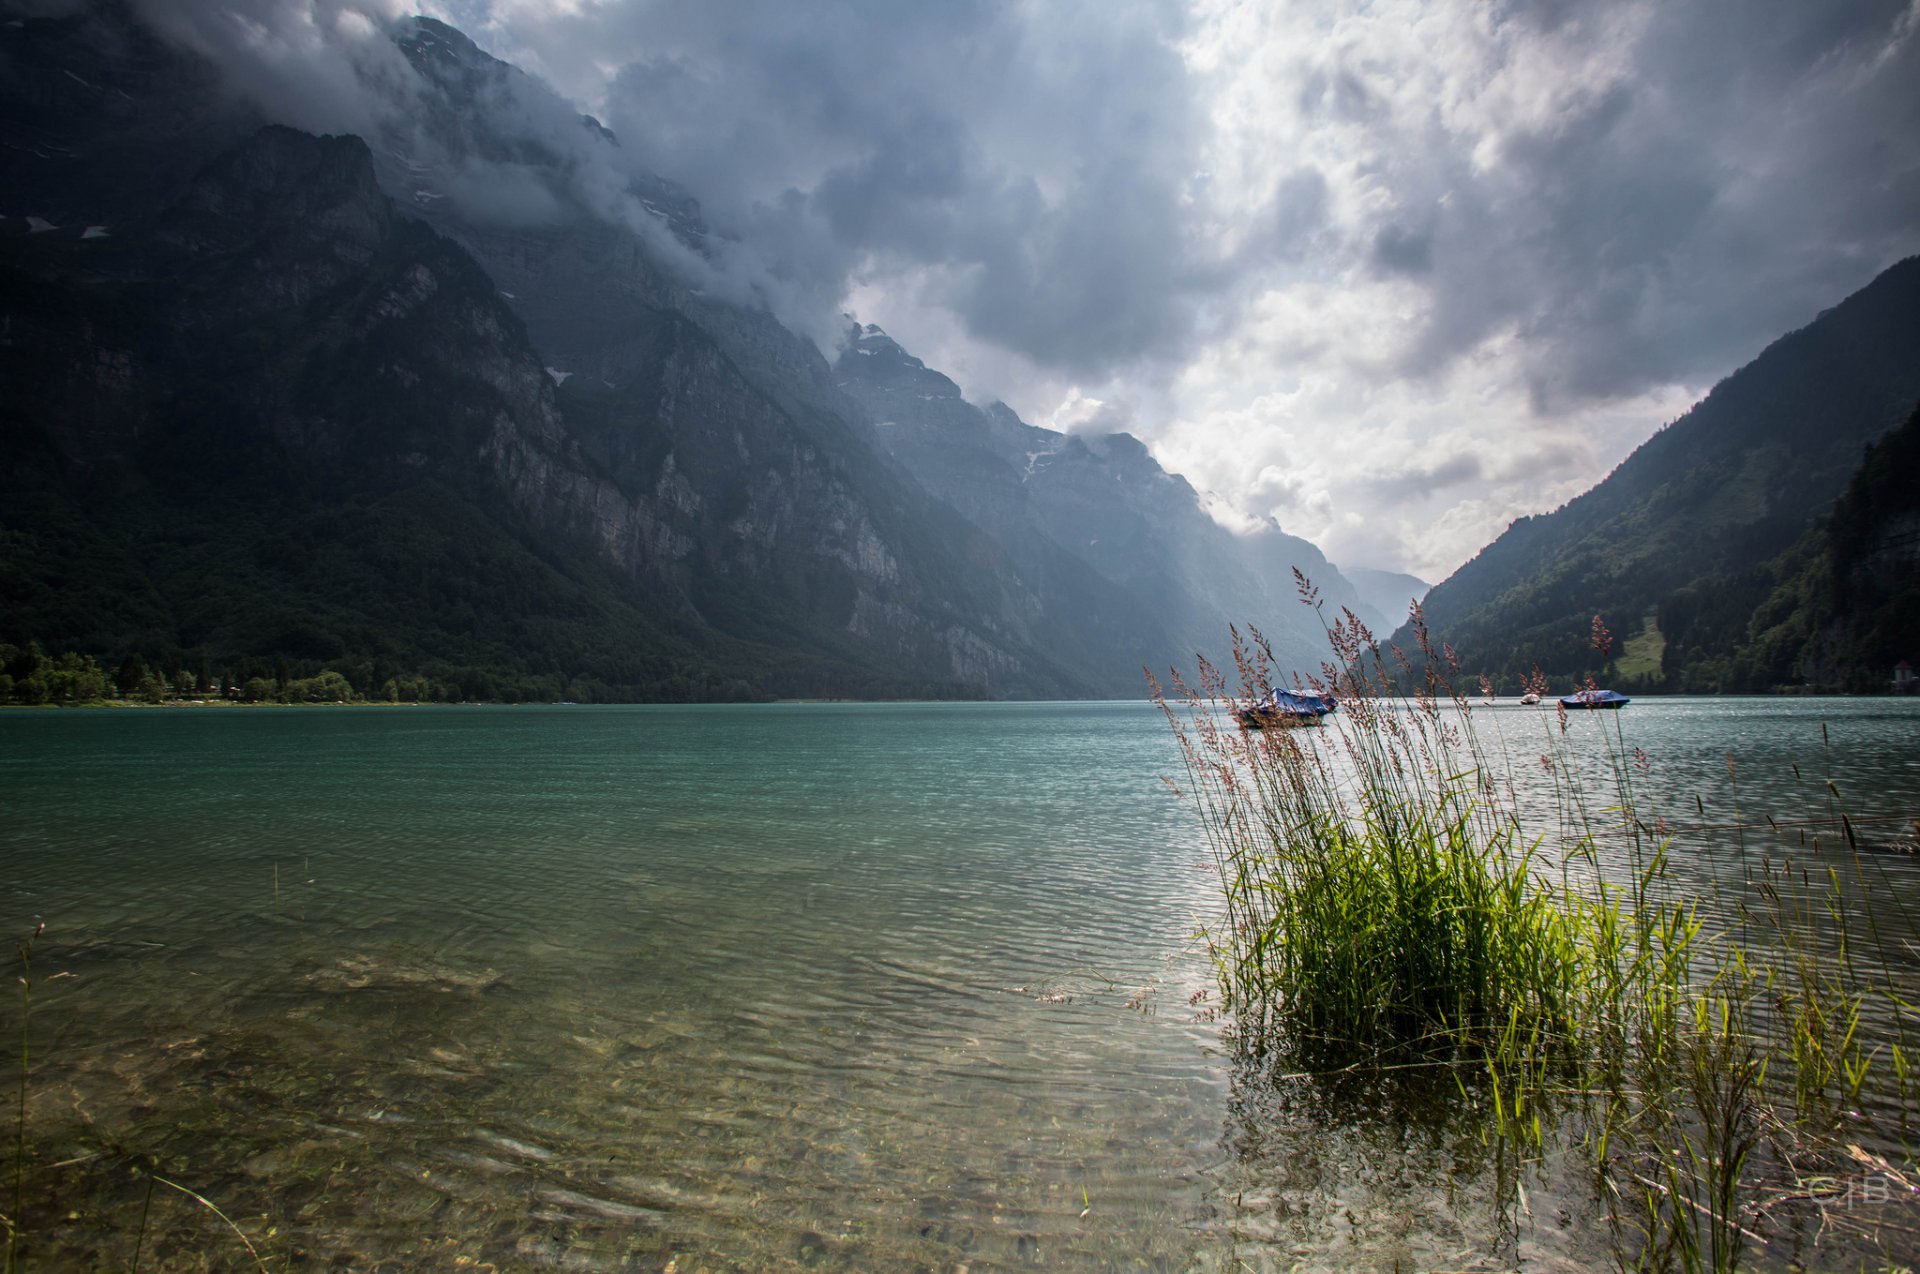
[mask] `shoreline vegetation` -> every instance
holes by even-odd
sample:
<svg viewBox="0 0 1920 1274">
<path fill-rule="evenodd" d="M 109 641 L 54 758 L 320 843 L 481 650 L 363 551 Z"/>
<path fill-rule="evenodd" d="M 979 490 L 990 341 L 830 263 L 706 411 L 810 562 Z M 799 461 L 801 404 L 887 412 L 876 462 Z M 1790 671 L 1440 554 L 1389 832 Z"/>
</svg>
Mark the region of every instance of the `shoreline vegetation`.
<svg viewBox="0 0 1920 1274">
<path fill-rule="evenodd" d="M 779 698 L 762 700 L 682 703 L 678 701 L 606 701 L 586 704 L 565 700 L 544 701 L 530 700 L 375 699 L 355 698 L 339 700 L 261 698 L 257 699 L 210 697 L 170 698 L 157 701 L 112 697 L 100 697 L 83 700 L 38 703 L 0 702 L 0 712 L 50 708 L 121 710 L 178 709 L 235 709 L 285 707 L 369 709 L 437 707 L 505 707 L 774 706 L 839 705 L 879 702 L 930 703 L 968 703 L 976 701 L 935 699 L 881 701 L 846 698 Z M 1090 702 L 1124 702 L 1117 699 Z"/>
<path fill-rule="evenodd" d="M 216 672 L 202 659 L 191 670 L 182 665 L 149 664 L 138 654 L 125 655 L 112 670 L 96 658 L 70 650 L 49 656 L 36 641 L 19 644 L 0 642 L 0 709 L 23 707 L 134 707 L 536 705 L 675 703 L 849 703 L 881 701 L 853 696 L 769 696 L 734 685 L 725 694 L 638 698 L 602 693 L 610 688 L 560 679 L 543 679 L 538 685 L 516 685 L 506 692 L 482 670 L 461 670 L 449 680 L 419 674 L 387 675 L 373 667 L 347 671 L 289 664 L 284 660 L 242 661 Z M 1784 686 L 1772 690 L 1712 694 L 1714 698 L 1904 697 L 1892 689 L 1860 691 Z M 965 702 L 968 696 L 884 696 L 884 701 Z M 1636 698 L 1692 697 L 1683 692 L 1634 689 Z M 493 683 L 494 694 L 470 692 Z M 1568 684 L 1568 693 L 1579 690 L 1577 682 Z"/>
<path fill-rule="evenodd" d="M 582 707 L 685 706 L 652 702 L 619 702 L 584 704 L 562 700 L 549 702 L 525 700 L 393 700 L 356 698 L 344 700 L 301 700 L 218 698 L 167 699 L 156 702 L 134 699 L 101 697 L 87 700 L 52 703 L 0 703 L 0 712 L 52 708 L 126 710 L 175 709 L 234 709 L 286 707 L 371 709 L 437 707 Z M 752 701 L 746 705 L 701 703 L 693 706 L 786 706 L 856 704 L 875 701 L 832 698 L 783 698 Z M 963 700 L 902 700 L 898 702 L 972 702 Z"/>
<path fill-rule="evenodd" d="M 522 678 L 501 670 L 462 668 L 430 674 L 397 669 L 379 661 L 362 661 L 346 669 L 280 658 L 242 659 L 215 667 L 207 659 L 149 662 L 138 653 L 128 653 L 112 666 L 71 649 L 51 656 L 36 641 L 20 644 L 0 643 L 0 706 L 206 706 L 238 704 L 409 704 L 630 702 L 634 699 L 598 682 L 558 677 Z M 741 681 L 724 685 L 680 687 L 683 693 L 661 694 L 653 702 L 755 702 L 767 699 Z"/>
<path fill-rule="evenodd" d="M 925 683 L 877 683 L 873 695 L 807 694 L 805 685 L 788 685 L 786 694 L 736 677 L 671 677 L 639 685 L 615 685 L 575 675 L 527 675 L 503 668 L 440 668 L 421 673 L 384 660 L 352 660 L 336 665 L 277 657 L 218 661 L 199 658 L 144 658 L 135 652 L 114 663 L 72 650 L 50 655 L 36 640 L 14 645 L 0 641 L 0 708 L 118 708 L 122 706 L 227 706 L 234 704 L 312 704 L 316 706 L 355 706 L 447 704 L 788 704 L 798 702 L 974 702 L 982 697 L 971 687 Z"/>
<path fill-rule="evenodd" d="M 1452 649 L 1431 644 L 1417 604 L 1408 623 L 1419 651 L 1384 648 L 1349 611 L 1328 624 L 1317 593 L 1303 576 L 1299 592 L 1327 626 L 1331 658 L 1301 688 L 1337 699 L 1343 720 L 1331 729 L 1251 731 L 1230 710 L 1281 681 L 1262 635 L 1234 633 L 1234 666 L 1151 687 L 1182 750 L 1187 781 L 1175 791 L 1199 813 L 1225 913 L 1201 934 L 1216 966 L 1219 1014 L 1236 1057 L 1276 1089 L 1305 1087 L 1316 1105 L 1356 1086 L 1412 1127 L 1436 1109 L 1478 1134 L 1503 1166 L 1496 1206 L 1509 1219 L 1526 1211 L 1529 1182 L 1584 1194 L 1604 1215 L 1620 1269 L 1718 1271 L 1818 1257 L 1891 1270 L 1920 1249 L 1920 1179 L 1910 1121 L 1920 1094 L 1912 1064 L 1920 1015 L 1910 956 L 1882 930 L 1907 904 L 1874 869 L 1832 780 L 1817 790 L 1812 850 L 1795 848 L 1770 815 L 1745 815 L 1728 846 L 1741 877 L 1708 891 L 1676 869 L 1674 830 L 1639 789 L 1649 758 L 1629 743 L 1618 714 L 1543 714 L 1538 772 L 1517 775 L 1509 753 L 1483 743 Z M 1613 639 L 1596 616 L 1591 641 L 1604 662 Z"/>
<path fill-rule="evenodd" d="M 281 660 L 240 661 L 215 673 L 203 659 L 191 670 L 180 664 L 150 665 L 137 654 L 126 655 L 113 671 L 93 657 L 69 650 L 50 657 L 36 641 L 17 645 L 0 642 L 0 709 L 28 707 L 122 708 L 130 707 L 345 706 L 494 706 L 668 703 L 849 703 L 870 701 L 849 696 L 773 696 L 750 691 L 742 684 L 725 687 L 725 693 L 637 698 L 611 693 L 609 687 L 567 679 L 547 679 L 501 691 L 501 683 L 483 670 L 461 670 L 450 679 L 417 674 L 385 675 L 377 666 L 358 670 L 353 677 L 337 668 L 313 669 Z M 925 701 L 970 701 L 961 696 L 925 696 Z M 495 694 L 474 694 L 473 688 L 494 685 Z"/>
</svg>

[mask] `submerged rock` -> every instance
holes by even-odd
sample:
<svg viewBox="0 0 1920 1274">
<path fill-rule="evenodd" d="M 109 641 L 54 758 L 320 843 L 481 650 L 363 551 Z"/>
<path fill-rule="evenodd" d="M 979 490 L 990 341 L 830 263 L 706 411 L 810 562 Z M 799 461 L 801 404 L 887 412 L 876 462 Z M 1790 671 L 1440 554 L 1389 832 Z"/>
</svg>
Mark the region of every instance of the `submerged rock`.
<svg viewBox="0 0 1920 1274">
<path fill-rule="evenodd" d="M 502 975 L 494 969 L 458 969 L 432 962 L 384 963 L 370 956 L 356 955 L 342 958 L 333 965 L 307 974 L 303 980 L 321 991 L 335 992 L 362 990 L 423 990 L 441 992 L 480 992 L 490 989 L 502 980 Z"/>
<path fill-rule="evenodd" d="M 829 1254 L 829 1245 L 826 1239 L 817 1232 L 808 1230 L 799 1237 L 797 1248 L 797 1257 L 801 1263 L 808 1265 L 816 1264 Z"/>
</svg>

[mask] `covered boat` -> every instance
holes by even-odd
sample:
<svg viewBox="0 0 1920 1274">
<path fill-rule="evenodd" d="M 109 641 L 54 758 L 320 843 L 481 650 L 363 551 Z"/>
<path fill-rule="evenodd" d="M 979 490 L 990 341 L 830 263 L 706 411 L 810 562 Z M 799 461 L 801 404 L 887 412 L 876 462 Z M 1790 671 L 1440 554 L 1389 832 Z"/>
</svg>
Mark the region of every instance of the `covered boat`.
<svg viewBox="0 0 1920 1274">
<path fill-rule="evenodd" d="M 1558 702 L 1563 707 L 1569 709 L 1618 709 L 1631 702 L 1629 697 L 1607 689 L 1583 689 L 1570 696 L 1561 697 Z"/>
<path fill-rule="evenodd" d="M 1317 695 L 1288 692 L 1274 689 L 1265 699 L 1235 708 L 1235 719 L 1246 728 L 1257 729 L 1318 725 L 1325 715 L 1335 710 L 1336 706 L 1330 698 Z"/>
</svg>

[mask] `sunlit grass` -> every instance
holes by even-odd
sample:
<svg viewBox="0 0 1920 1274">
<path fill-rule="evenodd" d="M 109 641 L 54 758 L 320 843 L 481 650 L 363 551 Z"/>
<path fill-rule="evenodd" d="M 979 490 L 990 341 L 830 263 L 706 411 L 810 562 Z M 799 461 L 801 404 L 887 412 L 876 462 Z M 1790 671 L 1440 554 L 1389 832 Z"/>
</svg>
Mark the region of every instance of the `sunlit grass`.
<svg viewBox="0 0 1920 1274">
<path fill-rule="evenodd" d="M 1659 626 L 1657 614 L 1650 613 L 1645 618 L 1639 631 L 1625 640 L 1614 667 L 1621 677 L 1643 682 L 1658 678 L 1662 671 L 1667 638 Z"/>
</svg>

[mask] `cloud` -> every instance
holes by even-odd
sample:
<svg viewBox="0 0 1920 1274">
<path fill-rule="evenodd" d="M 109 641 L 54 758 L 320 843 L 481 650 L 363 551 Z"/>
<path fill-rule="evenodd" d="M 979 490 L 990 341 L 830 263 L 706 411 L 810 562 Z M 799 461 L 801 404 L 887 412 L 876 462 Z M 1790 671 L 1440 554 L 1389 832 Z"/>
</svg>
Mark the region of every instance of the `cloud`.
<svg viewBox="0 0 1920 1274">
<path fill-rule="evenodd" d="M 975 340 L 1011 349 L 1044 366 L 1090 376 L 1186 344 L 1195 332 L 1194 308 L 1206 300 L 1204 239 L 1190 223 L 1205 212 L 1188 198 L 1204 123 L 1178 42 L 1185 35 L 1186 12 L 1176 5 L 838 4 L 799 6 L 763 0 L 720 7 L 689 0 L 584 7 L 545 26 L 543 62 L 568 67 L 642 163 L 692 188 L 721 232 L 763 244 L 770 267 L 817 291 L 822 308 L 838 308 L 853 277 L 910 279 L 919 303 L 948 309 Z M 634 51 L 603 83 L 565 48 Z"/>
<path fill-rule="evenodd" d="M 1178 373 L 1175 418 L 1153 437 L 1162 455 L 1206 485 L 1319 540 L 1336 559 L 1394 562 L 1439 579 L 1520 513 L 1548 509 L 1592 483 L 1708 385 L 1920 245 L 1920 7 L 1903 0 L 1843 6 L 1766 3 L 1426 5 L 1385 0 L 1372 5 L 1204 6 L 1187 52 L 1212 88 L 1211 191 L 1220 205 L 1256 207 L 1229 325 Z M 1306 164 L 1326 178 L 1325 215 L 1304 257 L 1282 255 L 1256 227 L 1276 203 L 1271 173 Z M 1481 455 L 1481 472 L 1451 486 L 1369 482 L 1385 456 L 1455 457 Z M 1330 493 L 1325 509 L 1271 498 L 1272 482 L 1251 476 L 1276 466 L 1298 474 L 1293 490 Z"/>
<path fill-rule="evenodd" d="M 1464 484 L 1479 482 L 1485 475 L 1485 465 L 1474 454 L 1457 454 L 1441 460 L 1416 460 L 1382 472 L 1376 472 L 1357 477 L 1354 485 L 1367 491 L 1380 502 L 1389 503 L 1438 494 Z"/>
<path fill-rule="evenodd" d="M 385 25 L 400 14 L 401 0 L 224 0 L 213 3 L 176 3 L 171 0 L 133 0 L 143 19 L 162 36 L 215 62 L 238 94 L 266 107 L 281 121 L 314 132 L 372 133 L 384 104 L 366 93 L 368 83 L 392 83 L 411 75 L 398 49 L 384 36 Z"/>
<path fill-rule="evenodd" d="M 1257 523 L 1271 513 L 1333 553 L 1441 578 L 1517 515 L 1550 507 L 1591 483 L 1714 381 L 1920 244 L 1920 0 L 1589 0 L 1309 0 L 1278 6 L 1219 0 L 965 0 L 912 6 L 871 0 L 425 0 L 496 54 L 535 72 L 488 102 L 531 145 L 562 156 L 563 190 L 513 155 L 465 157 L 463 196 L 509 219 L 549 215 L 542 192 L 626 221 L 697 286 L 773 310 L 824 343 L 850 307 L 983 398 L 1003 397 L 1031 420 L 1072 419 L 1085 403 L 1125 404 L 1124 421 L 1170 465 Z M 288 102 L 309 126 L 365 124 L 367 82 L 405 102 L 410 72 L 365 32 L 395 15 L 389 0 L 138 0 L 181 38 L 215 53 L 250 92 Z M 690 253 L 628 194 L 641 172 L 668 176 L 696 194 L 715 234 L 705 254 Z M 581 109 L 608 121 L 617 148 L 578 126 Z"/>
<path fill-rule="evenodd" d="M 468 217 L 479 224 L 510 228 L 523 228 L 554 224 L 564 217 L 567 209 L 542 172 L 528 165 L 490 162 L 472 157 L 448 168 L 438 179 L 445 190 L 438 192 L 454 200 Z"/>
<path fill-rule="evenodd" d="M 638 156 L 543 81 L 491 58 L 459 32 L 402 15 L 406 0 L 214 0 L 184 7 L 161 0 L 136 0 L 149 24 L 167 39 L 210 58 L 224 74 L 230 89 L 274 119 L 316 132 L 360 134 L 406 172 L 399 195 L 449 199 L 474 223 L 510 228 L 545 226 L 584 212 L 635 231 L 659 261 L 695 289 L 721 299 L 770 308 L 795 328 L 831 345 L 839 329 L 825 302 L 844 293 L 844 265 L 810 277 L 789 267 L 819 255 L 778 220 L 744 226 L 738 237 L 711 241 L 705 253 L 690 246 L 646 196 L 660 184 Z M 420 69 L 403 51 L 398 40 L 432 46 Z"/>
</svg>

